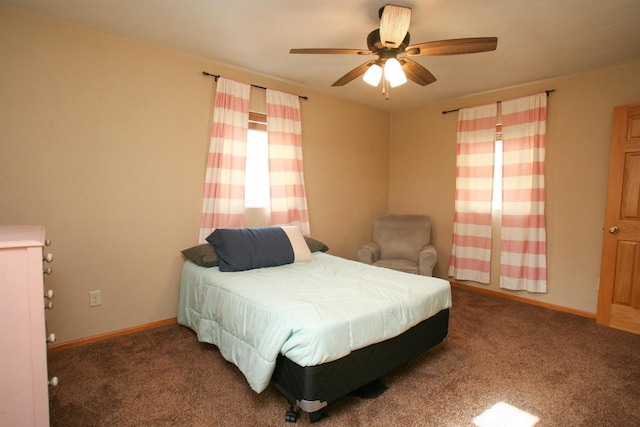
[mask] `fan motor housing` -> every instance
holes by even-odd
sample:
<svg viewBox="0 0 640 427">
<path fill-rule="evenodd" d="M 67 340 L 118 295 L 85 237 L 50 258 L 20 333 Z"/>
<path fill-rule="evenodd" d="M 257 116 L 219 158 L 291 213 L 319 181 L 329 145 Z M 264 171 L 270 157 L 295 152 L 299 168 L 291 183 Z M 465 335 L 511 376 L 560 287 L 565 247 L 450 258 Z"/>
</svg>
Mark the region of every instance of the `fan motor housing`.
<svg viewBox="0 0 640 427">
<path fill-rule="evenodd" d="M 410 40 L 410 35 L 408 32 L 400 45 L 396 47 L 391 48 L 384 46 L 381 42 L 379 28 L 369 33 L 367 37 L 367 45 L 370 51 L 376 54 L 380 54 L 382 52 L 386 50 L 398 52 L 403 52 L 409 44 Z"/>
</svg>

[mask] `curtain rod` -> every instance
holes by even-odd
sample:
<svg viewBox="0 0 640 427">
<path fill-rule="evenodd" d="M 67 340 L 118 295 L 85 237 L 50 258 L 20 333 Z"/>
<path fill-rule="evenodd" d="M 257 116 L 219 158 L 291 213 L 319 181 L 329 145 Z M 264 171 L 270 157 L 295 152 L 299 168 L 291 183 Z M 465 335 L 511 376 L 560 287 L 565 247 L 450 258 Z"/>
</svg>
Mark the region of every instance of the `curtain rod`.
<svg viewBox="0 0 640 427">
<path fill-rule="evenodd" d="M 205 71 L 202 71 L 202 73 L 205 77 L 206 76 L 214 77 L 215 81 L 217 82 L 217 81 L 220 76 L 221 75 L 217 75 L 209 73 Z M 250 86 L 260 89 L 266 90 L 267 88 L 265 87 L 252 84 Z M 304 100 L 308 100 L 308 97 L 306 96 L 298 95 L 299 98 Z"/>
<path fill-rule="evenodd" d="M 460 108 L 455 109 L 442 111 L 443 116 L 444 115 L 450 113 L 455 112 L 460 110 Z M 550 93 L 555 92 L 555 89 L 550 89 L 552 90 L 547 90 L 545 91 L 547 95 L 548 97 Z M 502 101 L 499 100 L 495 102 L 497 103 L 501 103 Z"/>
</svg>

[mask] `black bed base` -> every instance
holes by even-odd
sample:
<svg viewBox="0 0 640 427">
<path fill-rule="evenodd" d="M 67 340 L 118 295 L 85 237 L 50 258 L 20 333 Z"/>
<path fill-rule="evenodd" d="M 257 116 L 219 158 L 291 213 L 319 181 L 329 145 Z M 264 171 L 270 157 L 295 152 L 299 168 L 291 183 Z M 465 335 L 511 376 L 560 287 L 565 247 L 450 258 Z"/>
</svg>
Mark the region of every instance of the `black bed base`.
<svg viewBox="0 0 640 427">
<path fill-rule="evenodd" d="M 340 359 L 317 366 L 303 367 L 281 355 L 277 359 L 275 369 L 271 379 L 271 385 L 288 399 L 293 408 L 297 407 L 308 413 L 312 422 L 320 418 L 321 410 L 331 402 L 346 395 L 380 377 L 445 340 L 448 334 L 449 309 L 445 309 L 430 318 L 423 321 L 400 335 L 393 338 L 355 351 Z M 291 420 L 288 412 L 287 421 L 295 421 L 295 417 Z"/>
</svg>

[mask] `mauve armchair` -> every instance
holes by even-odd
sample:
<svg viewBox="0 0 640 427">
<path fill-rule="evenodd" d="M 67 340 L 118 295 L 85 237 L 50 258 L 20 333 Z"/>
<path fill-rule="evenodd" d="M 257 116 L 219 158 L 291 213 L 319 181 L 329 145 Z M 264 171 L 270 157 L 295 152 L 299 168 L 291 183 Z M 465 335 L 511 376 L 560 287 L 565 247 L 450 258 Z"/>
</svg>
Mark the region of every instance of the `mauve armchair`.
<svg viewBox="0 0 640 427">
<path fill-rule="evenodd" d="M 357 258 L 360 262 L 420 275 L 432 276 L 437 257 L 435 246 L 430 244 L 430 217 L 425 215 L 380 215 L 375 218 L 373 230 L 373 241 L 366 244 L 357 250 Z"/>
</svg>

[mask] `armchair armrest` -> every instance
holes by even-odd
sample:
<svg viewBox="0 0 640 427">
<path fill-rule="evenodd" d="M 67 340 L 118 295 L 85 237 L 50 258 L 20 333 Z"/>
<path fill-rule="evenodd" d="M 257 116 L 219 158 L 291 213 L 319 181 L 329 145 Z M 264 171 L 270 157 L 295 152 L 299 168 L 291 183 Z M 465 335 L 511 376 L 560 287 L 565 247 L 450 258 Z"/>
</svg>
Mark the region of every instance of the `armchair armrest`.
<svg viewBox="0 0 640 427">
<path fill-rule="evenodd" d="M 378 244 L 374 242 L 369 242 L 361 247 L 357 252 L 357 260 L 364 263 L 368 264 L 372 264 L 378 260 L 380 256 L 380 249 Z"/>
<path fill-rule="evenodd" d="M 421 250 L 418 257 L 419 275 L 432 276 L 434 267 L 436 263 L 437 259 L 437 255 L 435 247 L 432 245 L 425 245 Z"/>
</svg>

